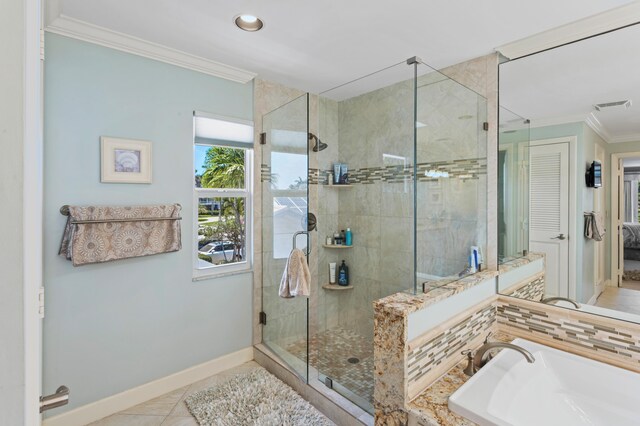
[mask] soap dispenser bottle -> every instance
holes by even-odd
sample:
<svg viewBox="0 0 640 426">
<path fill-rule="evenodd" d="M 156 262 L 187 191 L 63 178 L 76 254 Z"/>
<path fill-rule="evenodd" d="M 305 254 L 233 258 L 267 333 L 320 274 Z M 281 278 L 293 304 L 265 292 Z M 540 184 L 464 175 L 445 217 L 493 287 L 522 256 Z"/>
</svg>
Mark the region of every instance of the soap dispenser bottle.
<svg viewBox="0 0 640 426">
<path fill-rule="evenodd" d="M 348 268 L 345 262 L 345 260 L 342 260 L 342 262 L 339 268 L 338 275 L 338 284 L 342 286 L 349 286 Z"/>
</svg>

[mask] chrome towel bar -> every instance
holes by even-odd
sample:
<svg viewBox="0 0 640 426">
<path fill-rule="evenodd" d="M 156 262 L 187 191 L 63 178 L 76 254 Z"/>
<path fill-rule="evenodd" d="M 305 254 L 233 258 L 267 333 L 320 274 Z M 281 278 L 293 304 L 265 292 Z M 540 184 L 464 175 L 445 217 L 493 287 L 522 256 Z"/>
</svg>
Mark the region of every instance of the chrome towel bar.
<svg viewBox="0 0 640 426">
<path fill-rule="evenodd" d="M 182 220 L 182 217 L 150 217 L 148 218 L 134 218 L 112 219 L 81 220 L 71 220 L 70 223 L 73 224 L 93 224 L 100 223 L 123 222 L 145 222 L 154 221 L 177 220 Z M 60 208 L 60 212 L 62 215 L 69 216 L 69 205 L 64 205 Z"/>
</svg>

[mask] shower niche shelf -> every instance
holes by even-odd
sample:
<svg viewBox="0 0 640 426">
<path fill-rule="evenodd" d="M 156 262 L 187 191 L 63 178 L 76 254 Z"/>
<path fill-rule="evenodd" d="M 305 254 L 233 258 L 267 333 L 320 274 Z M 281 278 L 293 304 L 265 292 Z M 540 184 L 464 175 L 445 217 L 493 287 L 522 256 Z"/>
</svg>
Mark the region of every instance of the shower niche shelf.
<svg viewBox="0 0 640 426">
<path fill-rule="evenodd" d="M 341 291 L 353 289 L 353 285 L 343 286 L 335 284 L 331 284 L 327 283 L 322 286 L 323 289 L 330 290 Z"/>
<path fill-rule="evenodd" d="M 353 247 L 353 245 L 348 246 L 346 245 L 340 245 L 330 244 L 332 245 L 326 244 L 321 245 L 325 248 L 332 249 L 348 249 Z"/>
</svg>

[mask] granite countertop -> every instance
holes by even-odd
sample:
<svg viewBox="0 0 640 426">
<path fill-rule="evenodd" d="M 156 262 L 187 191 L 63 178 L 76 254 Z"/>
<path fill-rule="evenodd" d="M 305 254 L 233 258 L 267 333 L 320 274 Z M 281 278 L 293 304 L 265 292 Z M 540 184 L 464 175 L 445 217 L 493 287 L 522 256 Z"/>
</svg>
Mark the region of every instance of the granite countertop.
<svg viewBox="0 0 640 426">
<path fill-rule="evenodd" d="M 467 364 L 466 358 L 450 370 L 412 401 L 408 404 L 407 408 L 410 416 L 415 418 L 419 426 L 473 426 L 477 424 L 450 411 L 448 407 L 448 398 L 470 378 L 463 371 Z M 496 333 L 491 340 L 496 341 L 510 342 L 515 338 L 505 333 Z"/>
<path fill-rule="evenodd" d="M 531 252 L 525 256 L 517 258 L 511 258 L 503 259 L 499 266 L 499 272 L 504 273 L 540 259 L 544 258 L 545 255 L 542 253 L 537 253 Z"/>
<path fill-rule="evenodd" d="M 378 300 L 374 302 L 375 309 L 387 311 L 396 315 L 405 316 L 413 312 L 423 309 L 428 306 L 466 290 L 498 275 L 498 271 L 483 271 L 454 280 L 450 279 L 428 281 L 425 285 L 425 292 L 422 294 L 422 288 L 419 289 L 420 293 L 416 294 L 408 293 L 397 293 Z"/>
<path fill-rule="evenodd" d="M 411 313 L 422 309 L 454 295 L 460 293 L 485 281 L 516 268 L 539 259 L 544 258 L 544 254 L 536 253 L 529 253 L 528 255 L 520 258 L 515 258 L 504 263 L 499 266 L 499 271 L 491 271 L 487 270 L 460 278 L 448 278 L 440 280 L 430 280 L 424 283 L 425 292 L 422 292 L 422 283 L 420 283 L 420 293 L 414 295 L 409 291 L 401 293 L 397 293 L 378 300 L 374 302 L 374 309 L 379 310 L 386 311 L 392 314 L 400 316 L 406 316 Z"/>
</svg>

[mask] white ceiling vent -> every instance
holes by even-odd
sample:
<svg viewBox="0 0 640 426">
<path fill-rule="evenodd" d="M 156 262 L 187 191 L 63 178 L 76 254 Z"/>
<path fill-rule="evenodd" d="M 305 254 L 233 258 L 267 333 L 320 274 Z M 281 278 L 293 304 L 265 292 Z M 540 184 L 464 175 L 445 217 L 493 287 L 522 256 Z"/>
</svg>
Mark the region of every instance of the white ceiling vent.
<svg viewBox="0 0 640 426">
<path fill-rule="evenodd" d="M 632 100 L 624 100 L 620 101 L 606 103 L 603 103 L 594 105 L 594 107 L 597 111 L 601 111 L 605 109 L 610 109 L 617 108 L 615 109 L 626 108 L 630 108 L 632 104 Z"/>
</svg>

